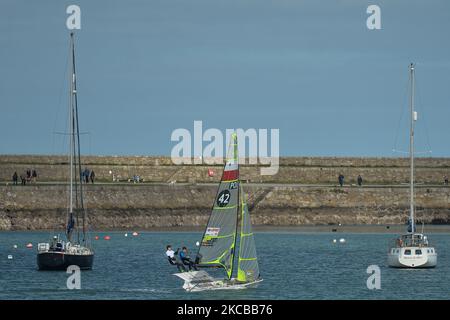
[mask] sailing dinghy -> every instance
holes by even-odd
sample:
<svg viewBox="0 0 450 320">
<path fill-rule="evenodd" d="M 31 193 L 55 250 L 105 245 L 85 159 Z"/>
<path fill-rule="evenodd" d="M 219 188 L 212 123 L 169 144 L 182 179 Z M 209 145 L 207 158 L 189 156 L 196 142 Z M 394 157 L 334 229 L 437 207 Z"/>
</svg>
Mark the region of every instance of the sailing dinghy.
<svg viewBox="0 0 450 320">
<path fill-rule="evenodd" d="M 231 289 L 242 289 L 255 286 L 261 282 L 255 244 L 250 217 L 245 197 L 239 178 L 237 134 L 233 132 L 231 139 L 226 162 L 210 217 L 202 238 L 196 258 L 197 266 L 201 268 L 219 268 L 224 270 L 226 275 L 225 279 L 215 279 L 204 270 L 179 273 L 173 274 L 184 280 L 183 288 L 188 291 L 218 290 Z M 238 228 L 240 219 L 240 230 Z M 237 266 L 234 264 L 237 259 Z M 235 250 L 238 245 L 239 249 Z"/>
</svg>

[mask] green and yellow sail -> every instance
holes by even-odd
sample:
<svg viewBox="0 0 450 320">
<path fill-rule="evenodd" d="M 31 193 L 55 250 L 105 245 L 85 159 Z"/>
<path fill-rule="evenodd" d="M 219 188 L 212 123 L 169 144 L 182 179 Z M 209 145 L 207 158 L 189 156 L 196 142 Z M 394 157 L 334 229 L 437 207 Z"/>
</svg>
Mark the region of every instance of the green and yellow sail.
<svg viewBox="0 0 450 320">
<path fill-rule="evenodd" d="M 238 220 L 240 208 L 241 225 L 239 236 L 239 253 L 237 256 L 237 280 L 241 282 L 251 282 L 259 279 L 259 270 L 255 246 L 248 209 L 239 179 L 238 150 L 237 135 L 233 132 L 231 139 L 227 155 L 227 159 L 208 223 L 201 242 L 198 254 L 200 267 L 220 267 L 224 268 L 229 279 L 233 276 L 234 264 L 236 252 L 236 244 L 238 236 Z"/>
<path fill-rule="evenodd" d="M 239 197 L 239 171 L 238 158 L 237 135 L 233 132 L 231 139 L 226 162 L 220 184 L 215 199 L 210 217 L 199 248 L 200 266 L 216 266 L 223 267 L 227 273 L 228 278 L 231 278 L 235 253 L 235 248 L 237 229 L 237 224 Z"/>
<path fill-rule="evenodd" d="M 252 229 L 250 216 L 248 211 L 248 207 L 245 199 L 245 195 L 243 191 L 243 187 L 241 185 L 241 218 L 240 239 L 239 248 L 238 263 L 237 280 L 243 282 L 251 282 L 257 280 L 259 277 L 259 269 L 256 252 L 256 248 L 253 234 Z"/>
</svg>

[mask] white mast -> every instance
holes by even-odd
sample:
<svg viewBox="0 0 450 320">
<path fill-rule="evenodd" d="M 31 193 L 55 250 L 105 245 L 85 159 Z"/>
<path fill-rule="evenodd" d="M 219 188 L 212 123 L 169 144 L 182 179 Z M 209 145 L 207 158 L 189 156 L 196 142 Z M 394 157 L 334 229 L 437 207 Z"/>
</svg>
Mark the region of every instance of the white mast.
<svg viewBox="0 0 450 320">
<path fill-rule="evenodd" d="M 417 119 L 417 114 L 414 110 L 414 99 L 415 91 L 414 93 L 415 88 L 414 77 L 414 65 L 412 62 L 410 65 L 411 88 L 410 107 L 411 118 L 410 123 L 410 215 L 411 231 L 413 234 L 415 230 L 414 209 L 414 126 Z"/>
</svg>

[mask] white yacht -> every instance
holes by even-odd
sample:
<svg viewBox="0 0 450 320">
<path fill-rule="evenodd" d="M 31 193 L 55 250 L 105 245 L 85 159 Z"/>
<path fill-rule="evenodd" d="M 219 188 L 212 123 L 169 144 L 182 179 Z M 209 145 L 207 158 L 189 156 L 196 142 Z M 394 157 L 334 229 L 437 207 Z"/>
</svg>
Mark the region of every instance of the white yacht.
<svg viewBox="0 0 450 320">
<path fill-rule="evenodd" d="M 437 254 L 435 248 L 429 245 L 427 237 L 420 233 L 414 233 L 412 232 L 399 237 L 396 241 L 395 245 L 390 249 L 388 256 L 388 264 L 390 267 L 403 268 L 432 268 L 436 266 L 437 262 Z"/>
<path fill-rule="evenodd" d="M 415 89 L 414 74 L 415 67 L 412 62 L 409 67 L 410 75 L 411 94 L 410 99 L 410 111 L 411 115 L 410 124 L 410 145 L 409 149 L 410 161 L 410 214 L 407 233 L 398 237 L 393 245 L 389 250 L 388 255 L 388 263 L 389 267 L 404 268 L 434 268 L 437 264 L 437 254 L 435 248 L 430 245 L 426 236 L 422 233 L 416 233 L 416 227 L 414 217 L 415 210 L 414 199 L 414 134 L 415 124 L 417 120 L 417 113 L 414 109 L 414 93 Z"/>
</svg>

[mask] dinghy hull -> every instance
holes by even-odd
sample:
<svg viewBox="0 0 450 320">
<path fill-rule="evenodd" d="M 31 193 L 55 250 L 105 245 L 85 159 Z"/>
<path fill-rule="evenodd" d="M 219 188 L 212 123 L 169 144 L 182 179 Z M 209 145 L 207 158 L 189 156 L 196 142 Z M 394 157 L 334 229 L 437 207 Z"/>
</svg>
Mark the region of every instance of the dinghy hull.
<svg viewBox="0 0 450 320">
<path fill-rule="evenodd" d="M 189 292 L 194 292 L 214 290 L 238 290 L 257 287 L 258 284 L 264 280 L 262 279 L 258 279 L 254 281 L 250 282 L 241 282 L 234 279 L 214 279 L 208 274 L 204 271 L 194 271 L 190 272 L 186 272 L 173 274 L 176 276 L 184 280 L 183 289 Z"/>
</svg>

